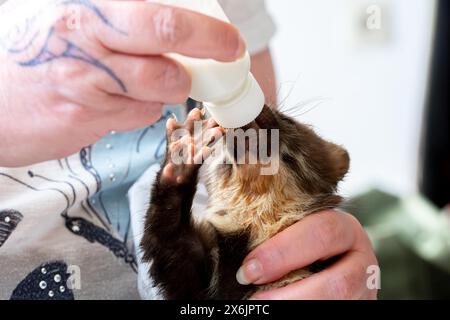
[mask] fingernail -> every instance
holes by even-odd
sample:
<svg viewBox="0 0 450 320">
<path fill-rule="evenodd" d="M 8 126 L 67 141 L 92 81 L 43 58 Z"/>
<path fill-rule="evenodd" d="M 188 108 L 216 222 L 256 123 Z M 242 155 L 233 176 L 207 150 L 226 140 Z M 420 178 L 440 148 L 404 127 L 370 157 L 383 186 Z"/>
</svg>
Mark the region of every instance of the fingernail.
<svg viewBox="0 0 450 320">
<path fill-rule="evenodd" d="M 263 273 L 262 267 L 261 263 L 257 260 L 255 259 L 251 259 L 242 266 L 239 269 L 236 275 L 237 282 L 243 285 L 247 285 L 253 283 L 262 277 Z"/>
</svg>

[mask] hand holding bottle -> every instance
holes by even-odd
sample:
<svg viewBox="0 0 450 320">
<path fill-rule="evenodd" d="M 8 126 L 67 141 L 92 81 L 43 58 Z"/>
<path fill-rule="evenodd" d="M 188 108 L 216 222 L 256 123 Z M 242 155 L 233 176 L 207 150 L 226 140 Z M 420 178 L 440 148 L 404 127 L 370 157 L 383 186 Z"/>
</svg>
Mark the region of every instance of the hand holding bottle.
<svg viewBox="0 0 450 320">
<path fill-rule="evenodd" d="M 20 166 L 67 156 L 92 143 L 113 130 L 130 130 L 151 124 L 160 118 L 163 103 L 179 103 L 185 101 L 191 90 L 191 78 L 189 72 L 180 64 L 165 54 L 175 52 L 184 56 L 228 62 L 234 61 L 245 54 L 245 45 L 236 28 L 225 22 L 189 10 L 141 1 L 72 0 L 66 1 L 52 1 L 36 0 L 33 14 L 18 21 L 5 5 L 1 6 L 0 63 L 0 166 Z M 16 30 L 24 30 L 23 34 L 12 42 L 10 36 Z M 25 27 L 17 28 L 21 22 Z"/>
</svg>

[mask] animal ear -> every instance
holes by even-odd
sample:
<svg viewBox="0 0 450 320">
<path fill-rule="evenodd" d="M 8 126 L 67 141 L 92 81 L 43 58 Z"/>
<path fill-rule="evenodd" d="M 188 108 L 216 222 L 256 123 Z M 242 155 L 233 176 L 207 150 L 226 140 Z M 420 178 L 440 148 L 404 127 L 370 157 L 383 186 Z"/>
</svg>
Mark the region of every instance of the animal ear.
<svg viewBox="0 0 450 320">
<path fill-rule="evenodd" d="M 333 143 L 329 143 L 329 154 L 331 162 L 331 166 L 330 177 L 335 186 L 342 180 L 347 173 L 349 169 L 350 162 L 350 158 L 348 152 L 342 147 Z"/>
</svg>

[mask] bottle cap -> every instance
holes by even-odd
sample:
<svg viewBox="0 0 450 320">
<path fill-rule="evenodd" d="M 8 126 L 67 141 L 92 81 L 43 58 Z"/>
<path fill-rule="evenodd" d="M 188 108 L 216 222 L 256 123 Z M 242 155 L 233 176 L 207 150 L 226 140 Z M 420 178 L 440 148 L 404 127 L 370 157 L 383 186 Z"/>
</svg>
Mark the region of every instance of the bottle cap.
<svg viewBox="0 0 450 320">
<path fill-rule="evenodd" d="M 263 92 L 253 75 L 249 73 L 248 77 L 244 84 L 240 93 L 231 99 L 226 101 L 210 103 L 206 102 L 204 104 L 208 111 L 220 126 L 227 128 L 237 128 L 242 127 L 252 122 L 262 111 L 265 103 L 265 97 Z"/>
</svg>

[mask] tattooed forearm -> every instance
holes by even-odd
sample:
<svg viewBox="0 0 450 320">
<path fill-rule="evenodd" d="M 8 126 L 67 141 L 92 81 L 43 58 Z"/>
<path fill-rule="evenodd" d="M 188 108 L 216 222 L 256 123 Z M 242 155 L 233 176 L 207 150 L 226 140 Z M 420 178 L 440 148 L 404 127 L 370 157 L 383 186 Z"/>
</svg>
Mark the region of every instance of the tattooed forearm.
<svg viewBox="0 0 450 320">
<path fill-rule="evenodd" d="M 80 61 L 98 69 L 104 72 L 115 81 L 123 92 L 128 92 L 124 83 L 114 71 L 92 55 L 87 52 L 74 42 L 64 37 L 58 36 L 55 32 L 55 26 L 50 26 L 46 30 L 42 30 L 37 21 L 42 12 L 38 12 L 36 15 L 25 20 L 20 27 L 16 27 L 18 36 L 15 41 L 11 41 L 11 35 L 15 32 L 14 28 L 11 29 L 9 39 L 0 37 L 0 48 L 9 54 L 15 56 L 16 63 L 22 67 L 34 67 L 56 61 L 62 59 L 71 59 Z M 117 32 L 123 35 L 127 34 L 123 31 L 117 29 L 101 11 L 98 7 L 89 0 L 65 0 L 57 1 L 54 5 L 63 6 L 76 5 L 88 10 L 103 24 L 112 29 L 113 32 Z M 30 47 L 36 52 L 31 58 L 28 56 L 25 61 L 20 54 L 29 52 Z M 42 43 L 39 43 L 40 34 L 44 37 L 46 33 L 45 39 L 42 39 Z M 59 49 L 55 50 L 54 48 L 56 44 Z M 61 51 L 61 42 L 64 49 Z"/>
</svg>

